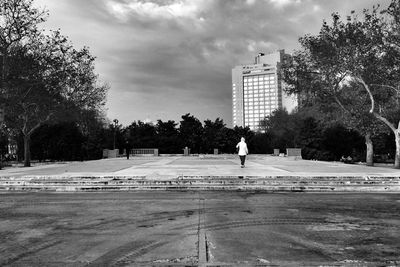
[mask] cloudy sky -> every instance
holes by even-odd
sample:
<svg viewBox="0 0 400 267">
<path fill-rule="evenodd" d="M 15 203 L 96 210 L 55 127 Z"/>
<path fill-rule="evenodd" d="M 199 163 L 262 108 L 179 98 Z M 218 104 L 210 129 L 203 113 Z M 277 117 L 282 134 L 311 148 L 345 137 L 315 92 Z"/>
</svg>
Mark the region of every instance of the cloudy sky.
<svg viewBox="0 0 400 267">
<path fill-rule="evenodd" d="M 36 5 L 49 9 L 50 16 L 44 27 L 48 29 L 58 29 L 71 40 L 76 48 L 88 46 L 92 54 L 96 56 L 96 71 L 102 80 L 111 86 L 107 102 L 107 117 L 112 120 L 116 118 L 124 125 L 129 125 L 132 121 L 149 119 L 153 121 L 158 119 L 179 121 L 182 114 L 190 113 L 201 120 L 221 118 L 231 127 L 231 69 L 236 65 L 251 63 L 258 52 L 274 52 L 280 48 L 289 53 L 298 48 L 298 37 L 307 33 L 316 34 L 319 30 L 323 20 L 329 18 L 331 13 L 336 12 L 347 16 L 354 9 L 358 14 L 365 8 L 369 8 L 378 3 L 385 8 L 390 0 L 215 0 L 36 0 Z"/>
</svg>

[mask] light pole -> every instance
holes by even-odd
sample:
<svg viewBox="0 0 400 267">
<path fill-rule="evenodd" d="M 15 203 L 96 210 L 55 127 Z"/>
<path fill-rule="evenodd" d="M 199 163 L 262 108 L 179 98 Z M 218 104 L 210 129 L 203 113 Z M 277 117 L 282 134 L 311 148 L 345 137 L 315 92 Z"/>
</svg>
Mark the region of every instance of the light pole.
<svg viewBox="0 0 400 267">
<path fill-rule="evenodd" d="M 114 124 L 114 131 L 113 146 L 114 151 L 115 149 L 116 136 L 116 132 L 118 124 L 119 121 L 116 119 L 113 120 Z"/>
</svg>

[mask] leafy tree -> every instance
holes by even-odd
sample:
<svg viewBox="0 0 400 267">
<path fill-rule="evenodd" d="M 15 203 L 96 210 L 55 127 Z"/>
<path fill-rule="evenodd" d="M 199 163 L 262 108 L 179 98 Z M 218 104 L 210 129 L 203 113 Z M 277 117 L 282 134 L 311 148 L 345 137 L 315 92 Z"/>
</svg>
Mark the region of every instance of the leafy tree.
<svg viewBox="0 0 400 267">
<path fill-rule="evenodd" d="M 242 134 L 241 128 L 237 127 L 234 128 L 236 129 L 226 128 L 225 130 L 226 140 L 226 144 L 224 149 L 223 147 L 223 152 L 228 153 L 235 153 L 236 151 L 236 146 L 237 144 L 240 140 L 240 133 L 238 133 L 238 131 L 239 129 Z"/>
<path fill-rule="evenodd" d="M 300 130 L 299 136 L 302 146 L 302 157 L 305 159 L 321 159 L 317 154 L 323 151 L 322 145 L 323 133 L 323 127 L 315 118 L 310 116 L 303 119 L 302 127 L 301 125 Z"/>
<path fill-rule="evenodd" d="M 31 38 L 38 35 L 39 31 L 37 25 L 40 23 L 45 21 L 46 15 L 46 11 L 37 9 L 33 7 L 33 0 L 28 0 L 24 1 L 18 0 L 0 0 L 0 41 L 1 63 L 0 99 L 0 103 L 5 107 L 7 113 L 9 110 L 8 105 L 3 105 L 9 103 L 8 98 L 10 86 L 9 79 L 10 66 L 9 59 L 12 54 L 15 58 L 15 53 L 21 50 L 18 46 L 29 43 Z"/>
<path fill-rule="evenodd" d="M 43 125 L 36 130 L 32 137 L 32 144 L 31 148 L 32 152 L 32 158 L 40 160 L 63 160 L 61 161 L 82 160 L 83 155 L 82 151 L 83 147 L 84 137 L 75 123 L 71 122 L 65 122 L 63 123 L 48 125 Z"/>
<path fill-rule="evenodd" d="M 203 142 L 203 146 L 204 152 L 209 153 L 213 153 L 213 149 L 216 148 L 220 150 L 218 151 L 222 151 L 227 145 L 227 132 L 226 127 L 222 119 L 218 118 L 214 121 L 214 122 L 210 120 L 205 120 L 204 123 Z"/>
<path fill-rule="evenodd" d="M 399 89 L 398 85 L 400 78 L 400 51 L 398 48 L 398 42 L 390 36 L 398 36 L 398 32 L 392 31 L 397 28 L 392 26 L 399 24 L 398 15 L 400 11 L 398 1 L 392 1 L 384 17 L 379 11 L 379 7 L 374 7 L 372 11 L 364 10 L 364 21 L 359 21 L 355 15 L 346 22 L 341 22 L 338 17 L 334 25 L 325 27 L 328 34 L 334 32 L 337 34 L 335 40 L 343 39 L 347 40 L 335 49 L 349 53 L 342 64 L 346 66 L 348 78 L 362 86 L 369 99 L 368 112 L 381 123 L 385 124 L 395 134 L 396 148 L 395 167 L 400 169 L 400 136 L 399 127 L 400 120 Z M 321 36 L 325 38 L 326 34 Z"/>
<path fill-rule="evenodd" d="M 375 119 L 373 115 L 364 108 L 369 105 L 369 98 L 365 91 L 360 88 L 360 85 L 355 83 L 350 83 L 342 87 L 341 93 L 341 97 L 343 104 L 346 108 L 346 112 L 341 112 L 338 117 L 338 120 L 345 126 L 350 129 L 356 130 L 363 136 L 364 136 L 366 148 L 366 162 L 368 166 L 373 166 L 374 160 L 373 161 L 374 149 L 373 140 L 382 133 L 388 132 L 388 130 L 383 123 Z"/>
<path fill-rule="evenodd" d="M 362 138 L 356 131 L 347 129 L 339 124 L 328 128 L 323 132 L 322 139 L 322 146 L 323 150 L 328 151 L 332 156 L 332 160 L 339 160 L 343 156 L 351 156 L 354 160 L 358 160 L 361 153 L 358 151 L 363 148 Z"/>
<path fill-rule="evenodd" d="M 302 148 L 302 155 L 304 159 L 330 160 L 339 160 L 344 155 L 359 159 L 362 153 L 359 148 L 360 138 L 357 133 L 344 127 L 333 120 L 327 122 L 322 119 L 317 119 L 313 116 L 313 111 L 300 109 L 294 113 L 289 114 L 286 110 L 277 110 L 272 115 L 265 119 L 266 133 L 263 134 L 259 133 L 253 139 L 253 144 L 255 140 L 261 145 L 268 147 L 270 153 L 273 148 L 278 148 L 283 152 L 285 148 L 294 147 Z M 266 145 L 265 140 L 268 142 Z"/>
<path fill-rule="evenodd" d="M 274 148 L 273 145 L 273 137 L 271 133 L 267 132 L 256 132 L 251 140 L 251 144 L 250 142 L 249 146 L 251 149 L 252 153 L 257 154 L 272 154 Z"/>
<path fill-rule="evenodd" d="M 105 148 L 104 144 L 107 143 L 106 136 L 107 130 L 105 127 L 105 117 L 99 110 L 91 109 L 81 110 L 81 111 L 77 120 L 77 125 L 84 138 L 82 145 L 82 154 L 83 159 L 99 159 L 103 156 L 102 152 L 103 148 Z"/>
<path fill-rule="evenodd" d="M 400 83 L 400 52 L 399 31 L 400 23 L 399 19 L 400 5 L 398 1 L 393 0 L 388 8 L 379 13 L 379 8 L 375 8 L 371 11 L 364 11 L 364 19 L 363 23 L 358 22 L 355 17 L 345 25 L 347 34 L 357 31 L 357 40 L 349 38 L 349 45 L 353 54 L 348 63 L 348 68 L 352 79 L 362 85 L 370 100 L 369 109 L 369 113 L 379 121 L 387 126 L 394 133 L 396 148 L 394 168 L 400 168 Z"/>
<path fill-rule="evenodd" d="M 271 136 L 271 146 L 274 148 L 278 148 L 281 150 L 291 147 L 300 147 L 299 138 L 299 129 L 301 121 L 296 114 L 289 114 L 285 109 L 280 109 L 275 111 L 274 111 L 272 115 L 266 119 L 265 126 L 266 124 L 266 130 Z"/>
<path fill-rule="evenodd" d="M 383 10 L 382 14 L 386 14 L 388 15 L 389 19 L 385 21 L 385 26 L 382 30 L 384 34 L 384 42 L 392 47 L 398 51 L 400 51 L 400 11 L 399 13 L 400 7 L 400 2 L 395 0 L 392 0 L 390 4 L 387 9 Z"/>
<path fill-rule="evenodd" d="M 126 128 L 128 139 L 131 145 L 135 148 L 155 148 L 157 144 L 156 139 L 157 139 L 157 135 L 156 128 L 153 124 L 145 123 L 139 120 L 140 121 L 134 122 Z"/>
<path fill-rule="evenodd" d="M 179 133 L 182 140 L 183 147 L 184 146 L 189 148 L 194 152 L 201 153 L 202 151 L 202 146 L 201 148 L 202 143 L 203 129 L 202 123 L 195 117 L 189 113 L 186 114 L 182 116 L 182 121 L 180 121 Z"/>
<path fill-rule="evenodd" d="M 15 45 L 28 42 L 31 37 L 35 36 L 39 33 L 38 24 L 44 22 L 47 16 L 47 11 L 38 9 L 33 6 L 33 0 L 0 0 L 0 47 L 2 59 L 1 80 L 1 90 L 2 95 L 5 94 L 6 84 L 6 79 L 8 72 L 8 57 Z"/>
<path fill-rule="evenodd" d="M 338 14 L 332 14 L 332 24 L 323 23 L 320 33 L 315 36 L 308 35 L 299 39 L 304 51 L 298 53 L 284 68 L 284 76 L 289 85 L 289 92 L 304 92 L 303 97 L 318 96 L 313 97 L 325 107 L 324 103 L 335 103 L 337 109 L 342 109 L 345 124 L 364 135 L 368 151 L 367 162 L 371 165 L 373 151 L 371 138 L 376 134 L 377 130 L 381 131 L 382 126 L 374 122 L 373 118 L 387 125 L 395 135 L 398 150 L 394 167 L 399 168 L 400 144 L 399 130 L 396 125 L 399 121 L 395 115 L 399 111 L 398 90 L 395 86 L 399 81 L 400 52 L 391 36 L 399 34 L 393 31 L 398 23 L 398 18 L 393 14 L 398 14 L 399 10 L 398 3 L 394 0 L 386 13 L 385 18 L 379 11 L 379 7 L 374 7 L 372 11 L 364 10 L 364 20 L 359 20 L 356 15 L 349 16 L 344 23 Z M 351 80 L 361 85 L 368 98 L 359 100 L 356 96 L 360 91 L 358 86 L 351 86 L 353 92 L 349 91 L 349 87 L 343 86 Z M 356 107 L 352 109 L 348 107 Z"/>
<path fill-rule="evenodd" d="M 157 139 L 157 146 L 159 149 L 161 154 L 162 153 L 181 153 L 182 151 L 182 146 L 179 137 L 179 133 L 177 128 L 177 124 L 176 122 L 172 120 L 168 120 L 167 122 L 163 122 L 162 120 L 158 120 L 157 123 L 156 127 Z"/>
<path fill-rule="evenodd" d="M 254 132 L 250 130 L 250 128 L 249 127 L 235 126 L 233 129 L 235 134 L 234 135 L 235 142 L 234 147 L 235 148 L 237 143 L 240 142 L 241 137 L 244 137 L 247 143 L 248 143 L 249 153 L 253 153 L 252 151 L 253 147 L 250 145 L 254 136 Z"/>
<path fill-rule="evenodd" d="M 90 55 L 88 49 L 75 50 L 65 37 L 57 31 L 47 35 L 37 31 L 37 23 L 44 21 L 44 14 L 32 7 L 32 1 L 24 0 L 12 0 L 10 5 L 4 3 L 1 15 L 6 25 L 0 31 L 4 34 L 3 51 L 3 56 L 2 81 L 3 99 L 6 104 L 6 122 L 9 127 L 20 130 L 24 137 L 24 154 L 25 166 L 30 166 L 30 146 L 32 133 L 44 124 L 73 118 L 83 110 L 98 109 L 104 104 L 107 86 L 97 84 L 97 77 L 94 73 L 94 57 Z M 12 25 L 20 25 L 21 29 L 13 31 L 8 31 Z"/>
</svg>

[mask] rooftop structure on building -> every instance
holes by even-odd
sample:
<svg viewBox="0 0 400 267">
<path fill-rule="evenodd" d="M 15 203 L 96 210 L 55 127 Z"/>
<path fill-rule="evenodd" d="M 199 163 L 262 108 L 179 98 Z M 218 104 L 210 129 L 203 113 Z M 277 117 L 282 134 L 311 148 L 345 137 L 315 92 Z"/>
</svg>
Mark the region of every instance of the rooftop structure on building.
<svg viewBox="0 0 400 267">
<path fill-rule="evenodd" d="M 284 50 L 280 50 L 275 53 L 267 54 L 260 53 L 256 56 L 253 64 L 239 65 L 232 69 L 232 98 L 233 126 L 249 127 L 252 131 L 264 131 L 265 129 L 263 122 L 269 116 L 277 109 L 285 109 L 289 112 L 293 111 L 297 105 L 297 98 L 286 94 L 283 90 L 283 83 L 280 74 L 281 63 L 285 54 Z"/>
</svg>

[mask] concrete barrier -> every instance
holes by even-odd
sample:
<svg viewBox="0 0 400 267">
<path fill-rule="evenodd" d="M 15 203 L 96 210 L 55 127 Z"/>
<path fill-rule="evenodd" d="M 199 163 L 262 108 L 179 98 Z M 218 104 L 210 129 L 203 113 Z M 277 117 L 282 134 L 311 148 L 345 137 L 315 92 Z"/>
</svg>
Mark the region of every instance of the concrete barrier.
<svg viewBox="0 0 400 267">
<path fill-rule="evenodd" d="M 109 150 L 111 149 L 103 149 L 103 158 L 117 158 L 117 157 L 119 153 L 119 149 Z"/>
<path fill-rule="evenodd" d="M 299 158 L 303 157 L 301 155 L 301 148 L 287 148 L 286 151 L 286 156 L 293 157 L 293 156 L 296 157 L 301 157 Z"/>
<path fill-rule="evenodd" d="M 189 156 L 190 154 L 190 148 L 186 147 L 182 150 L 184 151 L 184 156 Z"/>
</svg>

